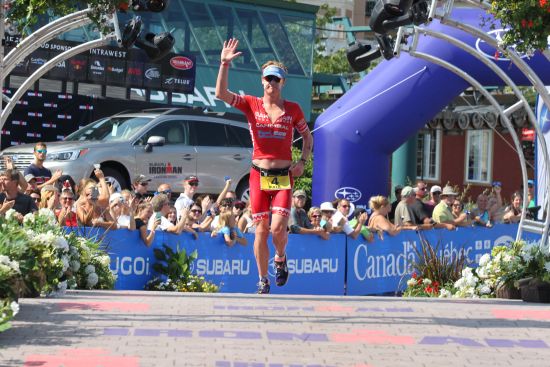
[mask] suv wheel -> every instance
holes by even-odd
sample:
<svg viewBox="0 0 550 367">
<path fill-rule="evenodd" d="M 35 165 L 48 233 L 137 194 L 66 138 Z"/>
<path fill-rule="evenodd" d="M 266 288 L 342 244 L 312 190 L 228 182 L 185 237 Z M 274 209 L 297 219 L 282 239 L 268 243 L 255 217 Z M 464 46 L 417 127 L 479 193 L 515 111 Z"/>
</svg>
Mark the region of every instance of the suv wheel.
<svg viewBox="0 0 550 367">
<path fill-rule="evenodd" d="M 106 168 L 102 168 L 106 181 L 111 184 L 114 189 L 115 192 L 119 192 L 127 187 L 127 184 L 125 179 L 121 173 L 114 169 L 109 167 L 104 167 Z"/>
<path fill-rule="evenodd" d="M 246 177 L 242 179 L 237 188 L 236 193 L 238 199 L 242 201 L 248 202 L 250 199 L 249 178 L 247 175 Z"/>
</svg>

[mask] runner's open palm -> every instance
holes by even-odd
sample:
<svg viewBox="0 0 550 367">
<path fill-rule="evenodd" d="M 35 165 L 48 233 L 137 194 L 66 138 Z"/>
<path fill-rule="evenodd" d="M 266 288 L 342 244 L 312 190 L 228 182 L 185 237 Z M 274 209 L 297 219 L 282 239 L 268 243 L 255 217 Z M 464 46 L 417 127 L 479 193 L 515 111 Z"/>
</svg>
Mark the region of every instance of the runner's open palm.
<svg viewBox="0 0 550 367">
<path fill-rule="evenodd" d="M 221 62 L 230 62 L 235 58 L 241 55 L 243 53 L 241 52 L 237 52 L 236 50 L 239 42 L 236 38 L 232 38 L 227 41 L 224 41 L 223 48 L 221 54 Z"/>
</svg>

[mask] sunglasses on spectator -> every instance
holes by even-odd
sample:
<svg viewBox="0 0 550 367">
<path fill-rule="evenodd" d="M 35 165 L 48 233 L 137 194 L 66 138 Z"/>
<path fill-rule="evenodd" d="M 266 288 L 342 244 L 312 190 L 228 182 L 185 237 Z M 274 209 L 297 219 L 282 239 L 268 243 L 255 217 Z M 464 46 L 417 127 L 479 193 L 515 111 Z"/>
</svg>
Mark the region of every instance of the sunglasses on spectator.
<svg viewBox="0 0 550 367">
<path fill-rule="evenodd" d="M 233 204 L 227 203 L 229 204 L 224 204 L 221 206 L 228 208 L 232 208 L 233 206 Z"/>
<path fill-rule="evenodd" d="M 75 200 L 71 197 L 62 197 L 61 200 L 68 200 L 70 201 Z"/>
<path fill-rule="evenodd" d="M 268 75 L 264 77 L 265 80 L 270 83 L 270 82 L 275 81 L 277 83 L 278 83 L 282 80 L 278 77 L 273 75 Z"/>
<path fill-rule="evenodd" d="M 455 204 L 451 205 L 454 207 L 461 207 L 461 204 Z"/>
<path fill-rule="evenodd" d="M 191 212 L 194 213 L 202 213 L 202 210 L 200 209 L 192 209 Z"/>
<path fill-rule="evenodd" d="M 323 215 L 319 214 L 314 214 L 316 215 L 311 215 L 311 218 L 319 218 Z"/>
<path fill-rule="evenodd" d="M 188 184 L 191 186 L 197 187 L 199 184 L 198 182 L 189 182 Z"/>
<path fill-rule="evenodd" d="M 342 208 L 350 208 L 350 205 L 341 205 Z"/>
<path fill-rule="evenodd" d="M 170 190 L 166 190 L 162 191 L 158 191 L 158 194 L 163 194 L 167 195 L 171 194 L 172 191 Z"/>
<path fill-rule="evenodd" d="M 144 186 L 148 186 L 148 182 L 140 182 L 139 185 Z"/>
<path fill-rule="evenodd" d="M 36 152 L 39 153 L 45 153 L 43 154 L 47 153 L 47 150 L 45 149 L 37 149 Z"/>
</svg>

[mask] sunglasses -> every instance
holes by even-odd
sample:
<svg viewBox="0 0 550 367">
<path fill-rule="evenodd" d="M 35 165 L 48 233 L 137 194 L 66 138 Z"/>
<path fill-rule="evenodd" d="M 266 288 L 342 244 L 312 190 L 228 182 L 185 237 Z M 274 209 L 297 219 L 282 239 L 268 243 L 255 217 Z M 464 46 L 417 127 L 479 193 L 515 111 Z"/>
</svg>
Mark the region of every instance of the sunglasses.
<svg viewBox="0 0 550 367">
<path fill-rule="evenodd" d="M 39 153 L 45 153 L 43 154 L 47 153 L 47 150 L 45 149 L 37 149 L 36 152 Z"/>
<path fill-rule="evenodd" d="M 160 191 L 157 193 L 162 194 L 168 195 L 171 194 L 172 191 L 170 190 L 163 190 L 165 191 Z"/>
<path fill-rule="evenodd" d="M 148 182 L 140 182 L 139 185 L 144 186 L 148 186 Z"/>
<path fill-rule="evenodd" d="M 459 204 L 453 204 L 452 207 L 459 207 L 460 209 L 461 205 Z"/>
<path fill-rule="evenodd" d="M 273 81 L 276 81 L 274 82 L 279 83 L 281 80 L 282 79 L 278 77 L 273 75 L 268 75 L 264 77 L 265 80 L 270 83 Z"/>
<path fill-rule="evenodd" d="M 323 217 L 319 214 L 315 215 L 311 215 L 311 218 L 318 218 Z"/>
<path fill-rule="evenodd" d="M 341 205 L 342 208 L 350 208 L 350 205 Z"/>
<path fill-rule="evenodd" d="M 196 187 L 200 184 L 197 182 L 190 182 L 189 185 L 192 186 Z"/>
<path fill-rule="evenodd" d="M 75 200 L 73 198 L 69 197 L 62 197 L 61 200 L 66 201 L 66 200 L 70 201 Z"/>
<path fill-rule="evenodd" d="M 193 213 L 202 213 L 202 210 L 198 209 L 194 209 L 190 211 Z"/>
</svg>

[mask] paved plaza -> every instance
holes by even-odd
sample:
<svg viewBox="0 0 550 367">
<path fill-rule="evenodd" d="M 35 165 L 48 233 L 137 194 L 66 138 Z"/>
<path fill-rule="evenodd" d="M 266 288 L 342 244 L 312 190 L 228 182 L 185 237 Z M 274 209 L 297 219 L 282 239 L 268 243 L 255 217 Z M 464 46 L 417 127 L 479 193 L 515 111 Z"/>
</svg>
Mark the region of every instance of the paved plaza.
<svg viewBox="0 0 550 367">
<path fill-rule="evenodd" d="M 550 366 L 550 305 L 532 304 L 507 300 L 468 300 L 412 299 L 384 297 L 263 296 L 244 294 L 185 294 L 133 291 L 73 291 L 60 298 L 21 299 L 21 310 L 8 331 L 0 334 L 0 366 L 86 367 L 203 366 L 227 367 L 374 366 Z"/>
</svg>

